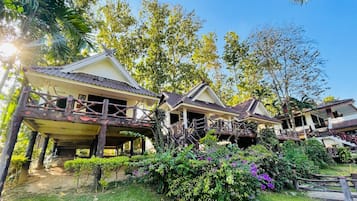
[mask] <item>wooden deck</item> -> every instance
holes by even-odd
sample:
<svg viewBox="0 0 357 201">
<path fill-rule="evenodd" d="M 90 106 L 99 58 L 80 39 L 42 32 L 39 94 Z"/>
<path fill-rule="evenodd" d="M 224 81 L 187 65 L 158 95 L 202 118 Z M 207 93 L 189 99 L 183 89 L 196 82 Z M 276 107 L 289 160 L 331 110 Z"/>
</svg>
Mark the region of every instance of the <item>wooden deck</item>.
<svg viewBox="0 0 357 201">
<path fill-rule="evenodd" d="M 152 129 L 154 122 L 152 117 L 153 111 L 144 109 L 137 106 L 129 106 L 110 103 L 106 99 L 102 102 L 88 101 L 77 99 L 71 96 L 66 97 L 49 95 L 30 90 L 29 89 L 25 105 L 21 109 L 20 114 L 24 119 L 25 124 L 33 130 L 46 134 L 55 139 L 62 140 L 80 140 L 78 141 L 92 140 L 99 134 L 101 126 L 105 124 L 107 127 L 106 136 L 111 137 L 125 137 L 120 134 L 121 131 L 129 131 L 136 132 L 149 137 L 153 135 Z M 60 102 L 65 100 L 65 107 L 60 107 Z M 99 111 L 92 108 L 98 107 L 103 108 Z"/>
</svg>

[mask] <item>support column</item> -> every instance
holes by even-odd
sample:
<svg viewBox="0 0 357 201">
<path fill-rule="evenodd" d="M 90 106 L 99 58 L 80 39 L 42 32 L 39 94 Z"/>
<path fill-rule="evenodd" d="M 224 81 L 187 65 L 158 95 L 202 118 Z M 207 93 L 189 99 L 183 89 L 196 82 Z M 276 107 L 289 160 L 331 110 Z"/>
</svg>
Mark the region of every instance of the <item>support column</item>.
<svg viewBox="0 0 357 201">
<path fill-rule="evenodd" d="M 58 144 L 57 142 L 54 142 L 52 150 L 52 156 L 56 156 L 56 152 Z"/>
<path fill-rule="evenodd" d="M 130 141 L 130 156 L 133 156 L 134 154 L 134 141 L 132 138 Z"/>
<path fill-rule="evenodd" d="M 29 169 L 32 158 L 33 149 L 35 144 L 38 133 L 37 131 L 32 131 L 30 137 L 28 145 L 26 151 L 25 157 L 27 158 L 27 162 L 23 165 L 23 169 L 24 173 L 26 173 L 27 174 Z"/>
<path fill-rule="evenodd" d="M 141 147 L 142 149 L 141 154 L 144 155 L 146 148 L 146 143 L 145 138 L 141 138 Z"/>
<path fill-rule="evenodd" d="M 106 134 L 108 121 L 107 118 L 109 101 L 108 99 L 104 99 L 102 109 L 102 116 L 101 125 L 96 148 L 96 152 L 95 153 L 96 157 L 103 158 L 104 154 L 104 150 L 106 142 Z M 98 185 L 101 178 L 101 170 L 99 166 L 95 168 L 94 173 L 94 189 L 97 190 L 99 185 Z"/>
<path fill-rule="evenodd" d="M 183 108 L 183 120 L 184 128 L 187 129 L 188 125 L 187 113 L 187 109 L 185 108 Z"/>
<path fill-rule="evenodd" d="M 94 140 L 93 139 L 90 149 L 90 157 L 95 156 L 97 148 L 98 142 L 98 136 L 97 134 Z"/>
<path fill-rule="evenodd" d="M 46 152 L 46 151 L 48 144 L 49 140 L 49 136 L 46 136 L 44 139 L 42 146 L 42 147 L 39 157 L 38 162 L 37 169 L 42 169 L 44 166 L 44 160 Z"/>
<path fill-rule="evenodd" d="M 124 154 L 124 144 L 121 144 L 120 146 L 120 150 L 122 155 Z"/>
<path fill-rule="evenodd" d="M 14 113 L 8 129 L 6 142 L 3 150 L 2 151 L 0 159 L 0 198 L 6 178 L 12 155 L 17 139 L 18 133 L 22 123 L 23 119 L 21 113 L 25 106 L 31 89 L 30 87 L 25 87 L 21 90 L 21 94 L 18 103 L 17 107 Z"/>
</svg>

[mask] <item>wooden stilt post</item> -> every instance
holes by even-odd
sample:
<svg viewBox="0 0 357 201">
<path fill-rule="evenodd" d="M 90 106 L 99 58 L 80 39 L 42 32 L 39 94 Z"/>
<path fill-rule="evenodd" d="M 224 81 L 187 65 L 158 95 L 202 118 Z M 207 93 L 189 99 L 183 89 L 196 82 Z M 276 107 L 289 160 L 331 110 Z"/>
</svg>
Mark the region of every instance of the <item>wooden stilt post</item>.
<svg viewBox="0 0 357 201">
<path fill-rule="evenodd" d="M 92 142 L 90 149 L 90 157 L 94 156 L 96 153 L 98 141 L 98 134 L 96 137 Z"/>
<path fill-rule="evenodd" d="M 45 140 L 43 141 L 41 150 L 38 161 L 37 169 L 42 169 L 44 166 L 44 160 L 46 152 L 46 151 L 48 144 L 49 140 L 49 136 L 47 136 L 43 139 Z"/>
<path fill-rule="evenodd" d="M 52 156 L 56 156 L 56 152 L 58 144 L 57 142 L 54 142 L 52 150 Z"/>
<path fill-rule="evenodd" d="M 23 171 L 26 171 L 27 174 L 28 172 L 30 165 L 32 157 L 33 150 L 36 140 L 38 133 L 37 131 L 32 131 L 30 137 L 26 152 L 25 157 L 27 158 L 27 162 L 23 165 Z"/>
<path fill-rule="evenodd" d="M 108 120 L 107 121 L 108 109 L 109 101 L 108 99 L 104 99 L 103 103 L 102 112 L 102 121 L 100 129 L 99 136 L 98 134 L 97 148 L 95 153 L 96 157 L 103 158 L 104 154 L 104 149 L 106 142 L 106 135 Z M 96 167 L 94 171 L 94 189 L 97 190 L 99 185 L 98 185 L 101 178 L 101 171 L 100 167 Z"/>
<path fill-rule="evenodd" d="M 25 106 L 31 89 L 30 87 L 25 87 L 21 90 L 21 94 L 18 103 L 17 107 L 13 115 L 7 134 L 7 139 L 3 150 L 2 151 L 0 159 L 0 198 L 3 189 L 11 159 L 15 144 L 16 144 L 17 138 L 18 133 L 22 123 L 23 119 L 21 112 Z"/>
<path fill-rule="evenodd" d="M 130 157 L 134 155 L 134 141 L 132 138 L 130 141 Z"/>
<path fill-rule="evenodd" d="M 32 156 L 34 145 L 36 141 L 36 136 L 37 138 L 38 132 L 36 131 L 32 131 L 30 137 L 28 145 L 26 151 L 25 156 L 27 159 L 27 160 L 23 165 L 20 174 L 18 183 L 23 183 L 27 178 L 29 174 L 29 170 L 32 158 Z"/>
<path fill-rule="evenodd" d="M 124 154 L 124 144 L 121 144 L 120 146 L 120 150 L 122 155 Z"/>
<path fill-rule="evenodd" d="M 141 141 L 141 146 L 142 150 L 141 153 L 143 156 L 146 150 L 146 146 L 145 142 L 146 144 L 145 139 L 146 138 L 142 138 Z"/>
</svg>

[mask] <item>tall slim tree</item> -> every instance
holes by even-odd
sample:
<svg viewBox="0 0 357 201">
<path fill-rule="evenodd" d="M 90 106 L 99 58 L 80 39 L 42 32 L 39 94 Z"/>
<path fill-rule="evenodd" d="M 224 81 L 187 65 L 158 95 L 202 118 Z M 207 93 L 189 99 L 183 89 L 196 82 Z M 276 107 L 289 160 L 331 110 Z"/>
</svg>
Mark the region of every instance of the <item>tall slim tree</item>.
<svg viewBox="0 0 357 201">
<path fill-rule="evenodd" d="M 127 3 L 120 1 L 115 5 L 108 4 L 102 10 L 103 14 L 101 20 L 104 26 L 100 26 L 98 40 L 103 42 L 107 46 L 117 49 L 116 55 L 120 62 L 124 64 L 131 72 L 134 77 L 145 87 L 156 92 L 163 90 L 168 90 L 178 92 L 183 92 L 200 81 L 200 77 L 199 72 L 196 67 L 191 58 L 194 50 L 198 44 L 198 31 L 201 27 L 201 22 L 196 16 L 194 12 L 185 12 L 181 6 L 174 6 L 156 1 L 148 1 L 144 0 L 140 11 L 137 18 L 133 17 Z M 109 11 L 112 14 L 104 14 Z"/>
<path fill-rule="evenodd" d="M 295 97 L 299 99 L 306 96 L 316 99 L 326 90 L 326 77 L 323 71 L 323 67 L 324 61 L 321 57 L 320 53 L 313 43 L 304 36 L 305 31 L 300 27 L 291 25 L 286 27 L 265 27 L 254 32 L 250 36 L 248 40 L 251 47 L 259 62 L 259 68 L 264 74 L 265 79 L 273 90 L 282 106 L 286 106 L 286 112 L 292 121 L 291 124 L 295 130 L 295 125 L 292 110 L 289 103 L 290 101 L 290 97 Z"/>
<path fill-rule="evenodd" d="M 211 32 L 210 33 L 202 35 L 202 37 L 197 48 L 194 51 L 192 58 L 193 62 L 198 65 L 198 67 L 202 77 L 208 77 L 206 76 L 210 74 L 212 75 L 213 85 L 212 87 L 216 92 L 219 96 L 222 96 L 222 88 L 224 83 L 224 79 L 220 62 L 219 61 L 219 57 L 216 42 L 217 44 L 217 37 L 215 33 Z"/>
</svg>

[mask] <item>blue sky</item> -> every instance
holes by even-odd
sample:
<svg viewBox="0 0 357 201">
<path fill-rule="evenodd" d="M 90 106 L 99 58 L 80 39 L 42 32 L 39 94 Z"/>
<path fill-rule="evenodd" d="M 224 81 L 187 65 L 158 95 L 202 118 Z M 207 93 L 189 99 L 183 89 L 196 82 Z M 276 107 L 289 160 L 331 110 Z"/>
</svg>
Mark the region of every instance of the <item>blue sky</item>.
<svg viewBox="0 0 357 201">
<path fill-rule="evenodd" d="M 311 0 L 305 5 L 298 5 L 289 0 L 183 0 L 162 0 L 159 2 L 164 2 L 172 4 L 181 4 L 188 11 L 194 10 L 199 18 L 204 21 L 203 27 L 200 33 L 216 32 L 218 36 L 218 46 L 221 51 L 225 43 L 223 39 L 226 32 L 231 31 L 235 31 L 243 40 L 259 26 L 270 25 L 276 25 L 278 26 L 292 24 L 302 26 L 306 32 L 306 36 L 315 42 L 323 57 L 326 61 L 324 68 L 328 77 L 330 90 L 326 92 L 326 95 L 332 95 L 339 98 L 354 98 L 357 102 L 357 65 L 355 65 L 355 59 L 357 55 L 357 1 L 353 0 Z M 140 0 L 129 1 L 135 7 L 140 4 Z"/>
</svg>

